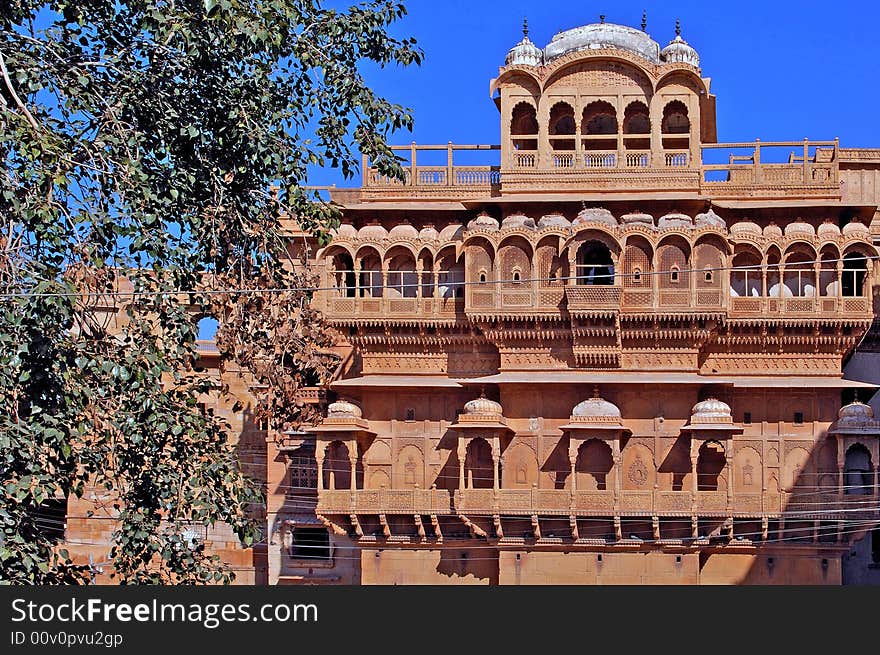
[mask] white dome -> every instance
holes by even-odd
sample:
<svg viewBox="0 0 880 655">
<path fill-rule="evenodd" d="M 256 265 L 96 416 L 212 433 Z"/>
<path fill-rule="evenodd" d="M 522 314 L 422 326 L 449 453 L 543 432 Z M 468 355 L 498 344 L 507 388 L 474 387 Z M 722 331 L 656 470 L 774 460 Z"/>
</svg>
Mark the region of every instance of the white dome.
<svg viewBox="0 0 880 655">
<path fill-rule="evenodd" d="M 327 418 L 351 418 L 358 419 L 362 417 L 362 411 L 358 406 L 351 402 L 344 400 L 340 400 L 328 405 Z"/>
<path fill-rule="evenodd" d="M 824 240 L 831 239 L 835 239 L 841 235 L 841 230 L 836 224 L 829 219 L 822 223 L 818 228 L 817 233 L 820 238 Z"/>
<path fill-rule="evenodd" d="M 388 231 L 381 225 L 375 224 L 377 225 L 368 225 L 360 229 L 358 233 L 358 237 L 363 240 L 373 239 L 374 240 L 382 240 L 388 237 Z"/>
<path fill-rule="evenodd" d="M 797 235 L 810 236 L 810 237 L 815 236 L 816 232 L 814 226 L 802 221 L 796 221 L 787 225 L 784 230 L 785 236 L 793 236 Z"/>
<path fill-rule="evenodd" d="M 782 237 L 783 233 L 780 227 L 774 223 L 771 223 L 763 229 L 763 236 L 770 238 L 775 238 Z"/>
<path fill-rule="evenodd" d="M 625 50 L 632 52 L 655 64 L 660 64 L 659 44 L 651 39 L 645 32 L 626 26 L 603 22 L 579 27 L 556 34 L 544 50 L 545 61 L 549 62 L 571 52 L 609 48 L 613 48 Z"/>
<path fill-rule="evenodd" d="M 699 214 L 695 217 L 695 223 L 697 227 L 711 227 L 724 229 L 726 226 L 726 221 L 716 214 L 711 207 L 707 212 Z"/>
<path fill-rule="evenodd" d="M 621 223 L 628 225 L 632 224 L 635 225 L 644 225 L 654 227 L 654 217 L 648 214 L 636 212 L 626 214 L 621 217 Z"/>
<path fill-rule="evenodd" d="M 564 216 L 560 214 L 550 214 L 542 217 L 538 222 L 537 227 L 541 229 L 548 227 L 560 227 L 567 228 L 571 226 L 571 222 Z"/>
<path fill-rule="evenodd" d="M 464 414 L 469 415 L 489 415 L 498 416 L 502 415 L 502 406 L 496 402 L 481 396 L 481 397 L 470 401 L 464 405 Z"/>
<path fill-rule="evenodd" d="M 856 401 L 840 409 L 838 415 L 839 419 L 837 423 L 838 427 L 856 427 L 863 426 L 873 421 L 874 415 L 873 410 L 869 405 Z"/>
<path fill-rule="evenodd" d="M 343 238 L 356 238 L 358 234 L 357 229 L 353 225 L 349 224 L 340 224 L 334 231 L 336 237 Z"/>
<path fill-rule="evenodd" d="M 857 235 L 867 235 L 871 233 L 869 229 L 865 224 L 854 220 L 843 227 L 842 234 L 846 236 Z"/>
<path fill-rule="evenodd" d="M 573 408 L 571 416 L 572 420 L 580 419 L 583 423 L 585 418 L 591 422 L 607 422 L 620 423 L 621 417 L 620 409 L 612 403 L 598 396 L 598 392 L 594 392 L 594 396 L 581 402 Z"/>
<path fill-rule="evenodd" d="M 468 223 L 468 230 L 488 230 L 492 231 L 499 230 L 500 228 L 498 221 L 484 212 Z"/>
<path fill-rule="evenodd" d="M 661 52 L 660 57 L 665 63 L 683 63 L 691 65 L 696 68 L 700 68 L 700 59 L 698 54 L 695 49 L 691 46 L 678 34 Z"/>
<path fill-rule="evenodd" d="M 759 225 L 751 221 L 741 221 L 731 225 L 729 229 L 731 235 L 746 234 L 753 234 L 757 236 L 762 236 L 762 231 Z"/>
<path fill-rule="evenodd" d="M 394 239 L 402 238 L 407 239 L 417 239 L 419 235 L 418 230 L 410 224 L 406 223 L 402 223 L 392 228 L 389 233 L 389 238 Z"/>
<path fill-rule="evenodd" d="M 532 42 L 528 36 L 528 21 L 525 19 L 523 27 L 523 39 L 509 51 L 505 61 L 506 65 L 516 65 L 539 66 L 543 64 L 544 58 L 544 52 Z"/>
<path fill-rule="evenodd" d="M 451 224 L 444 227 L 439 234 L 439 241 L 443 243 L 460 241 L 462 237 L 462 234 L 465 230 L 465 226 L 458 224 Z"/>
<path fill-rule="evenodd" d="M 536 229 L 536 225 L 533 218 L 518 213 L 510 215 L 503 220 L 502 224 L 502 228 L 508 228 L 523 227 L 529 229 Z"/>
<path fill-rule="evenodd" d="M 693 220 L 690 216 L 680 213 L 674 212 L 665 215 L 658 220 L 658 227 L 662 229 L 667 228 L 674 228 L 683 227 L 688 229 L 693 227 Z"/>
<path fill-rule="evenodd" d="M 731 408 L 725 403 L 714 398 L 710 398 L 696 404 L 692 410 L 691 424 L 732 423 Z"/>
<path fill-rule="evenodd" d="M 583 223 L 599 223 L 614 227 L 617 227 L 618 223 L 614 216 L 609 210 L 602 208 L 595 207 L 583 209 L 577 216 L 573 222 L 573 226 Z"/>
</svg>

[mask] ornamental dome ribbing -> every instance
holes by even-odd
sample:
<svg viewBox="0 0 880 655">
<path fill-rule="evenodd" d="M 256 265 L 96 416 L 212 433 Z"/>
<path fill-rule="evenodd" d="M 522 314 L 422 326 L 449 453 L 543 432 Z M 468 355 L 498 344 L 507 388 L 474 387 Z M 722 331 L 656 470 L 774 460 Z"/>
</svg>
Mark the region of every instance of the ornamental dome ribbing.
<svg viewBox="0 0 880 655">
<path fill-rule="evenodd" d="M 402 238 L 407 239 L 417 239 L 419 236 L 419 232 L 413 225 L 406 223 L 401 223 L 392 228 L 389 233 L 389 238 L 394 239 Z"/>
<path fill-rule="evenodd" d="M 751 221 L 741 221 L 731 225 L 729 229 L 731 235 L 750 234 L 757 236 L 762 236 L 762 230 L 759 225 Z"/>
<path fill-rule="evenodd" d="M 358 231 L 353 225 L 349 224 L 340 224 L 335 231 L 335 236 L 342 238 L 356 238 L 358 235 Z"/>
<path fill-rule="evenodd" d="M 683 39 L 679 33 L 660 53 L 660 59 L 666 63 L 683 63 L 691 65 L 696 68 L 700 68 L 700 59 L 697 51 Z"/>
<path fill-rule="evenodd" d="M 495 231 L 500 229 L 499 222 L 494 218 L 484 212 L 468 223 L 468 230 L 488 230 Z"/>
<path fill-rule="evenodd" d="M 528 38 L 528 23 L 526 19 L 523 26 L 523 39 L 509 51 L 505 61 L 506 65 L 516 65 L 541 66 L 544 61 L 544 52 Z"/>
<path fill-rule="evenodd" d="M 463 414 L 471 416 L 501 416 L 503 412 L 502 406 L 496 402 L 481 396 L 481 397 L 470 401 L 465 404 Z"/>
<path fill-rule="evenodd" d="M 544 50 L 544 59 L 548 62 L 572 52 L 612 48 L 632 52 L 655 64 L 660 64 L 660 45 L 651 39 L 645 32 L 626 26 L 611 23 L 601 22 L 571 29 L 556 34 Z"/>
<path fill-rule="evenodd" d="M 423 241 L 434 241 L 439 238 L 439 234 L 434 227 L 429 225 L 421 229 L 419 233 L 419 239 Z"/>
<path fill-rule="evenodd" d="M 650 227 L 654 227 L 654 217 L 648 214 L 636 212 L 626 214 L 621 217 L 621 222 L 626 225 L 644 225 Z"/>
<path fill-rule="evenodd" d="M 695 425 L 721 423 L 732 424 L 731 409 L 729 405 L 715 398 L 710 398 L 696 404 L 693 408 L 690 424 Z"/>
<path fill-rule="evenodd" d="M 359 240 L 382 240 L 388 237 L 388 232 L 384 226 L 377 224 L 372 225 L 368 225 L 360 229 L 358 233 Z"/>
<path fill-rule="evenodd" d="M 783 236 L 783 231 L 779 226 L 774 223 L 771 223 L 763 229 L 763 236 L 773 239 L 774 238 L 779 238 Z"/>
<path fill-rule="evenodd" d="M 690 216 L 680 213 L 674 212 L 665 215 L 658 220 L 658 227 L 662 229 L 671 228 L 684 228 L 688 229 L 693 228 L 693 220 Z"/>
<path fill-rule="evenodd" d="M 830 220 L 825 220 L 819 227 L 817 231 L 819 238 L 824 240 L 835 239 L 841 235 L 840 228 L 835 223 Z"/>
<path fill-rule="evenodd" d="M 618 223 L 616 219 L 610 211 L 604 208 L 595 207 L 583 209 L 577 216 L 573 222 L 573 225 L 590 222 L 591 223 L 599 223 L 613 227 L 617 227 Z"/>
<path fill-rule="evenodd" d="M 328 405 L 327 418 L 345 418 L 358 419 L 362 418 L 362 410 L 355 404 L 345 400 L 340 400 Z"/>
<path fill-rule="evenodd" d="M 560 214 L 552 214 L 543 216 L 537 223 L 538 230 L 549 227 L 558 227 L 567 228 L 571 226 L 571 222 L 564 216 Z"/>
<path fill-rule="evenodd" d="M 581 402 L 573 408 L 571 416 L 572 421 L 585 422 L 610 423 L 620 424 L 621 418 L 621 413 L 619 408 L 612 403 L 600 397 L 597 392 L 594 396 Z"/>
<path fill-rule="evenodd" d="M 502 223 L 502 228 L 512 228 L 521 227 L 529 229 L 536 229 L 536 225 L 533 218 L 520 214 L 512 214 L 505 218 Z"/>
<path fill-rule="evenodd" d="M 839 409 L 837 427 L 856 427 L 863 426 L 873 421 L 874 415 L 873 409 L 869 406 L 859 401 L 854 402 Z"/>
<path fill-rule="evenodd" d="M 863 223 L 854 220 L 844 226 L 842 233 L 844 236 L 861 235 L 869 235 L 871 230 Z"/>
<path fill-rule="evenodd" d="M 699 214 L 695 217 L 695 223 L 697 227 L 711 227 L 723 229 L 726 228 L 726 223 L 723 218 L 717 215 L 711 207 L 707 212 Z"/>
<path fill-rule="evenodd" d="M 784 230 L 785 236 L 794 236 L 798 235 L 811 237 L 816 235 L 815 227 L 805 222 L 798 220 L 787 225 Z"/>
</svg>

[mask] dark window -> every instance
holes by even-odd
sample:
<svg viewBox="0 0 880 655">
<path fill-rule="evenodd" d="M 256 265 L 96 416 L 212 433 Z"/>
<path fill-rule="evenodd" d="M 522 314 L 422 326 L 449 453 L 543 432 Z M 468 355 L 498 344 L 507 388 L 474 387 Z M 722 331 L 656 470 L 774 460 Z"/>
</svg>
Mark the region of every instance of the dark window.
<svg viewBox="0 0 880 655">
<path fill-rule="evenodd" d="M 673 269 L 671 273 L 671 280 L 674 284 L 675 283 L 679 282 L 679 271 L 675 269 Z"/>
<path fill-rule="evenodd" d="M 290 556 L 295 559 L 306 559 L 329 560 L 331 555 L 328 530 L 322 528 L 293 528 L 292 541 L 290 552 Z"/>
<path fill-rule="evenodd" d="M 706 271 L 705 274 L 705 281 L 708 282 L 712 282 L 713 280 L 713 275 L 712 271 Z"/>
<path fill-rule="evenodd" d="M 743 417 L 743 424 L 746 425 L 751 425 L 752 423 L 752 417 L 751 412 L 744 412 Z"/>
<path fill-rule="evenodd" d="M 51 499 L 45 501 L 34 511 L 33 516 L 34 522 L 38 531 L 46 538 L 54 542 L 63 540 L 66 524 L 67 501 L 63 499 Z"/>
<path fill-rule="evenodd" d="M 872 562 L 875 563 L 880 564 L 880 529 L 876 529 L 872 531 Z"/>
<path fill-rule="evenodd" d="M 797 425 L 803 425 L 804 423 L 804 416 L 803 412 L 795 412 L 794 415 L 794 424 Z"/>
<path fill-rule="evenodd" d="M 515 282 L 519 282 L 521 278 L 520 277 L 520 273 L 518 272 L 514 272 L 513 277 L 513 281 Z"/>
<path fill-rule="evenodd" d="M 289 468 L 290 474 L 290 485 L 294 490 L 294 494 L 303 489 L 317 489 L 317 465 L 314 453 L 311 449 L 300 449 L 290 456 Z"/>
</svg>

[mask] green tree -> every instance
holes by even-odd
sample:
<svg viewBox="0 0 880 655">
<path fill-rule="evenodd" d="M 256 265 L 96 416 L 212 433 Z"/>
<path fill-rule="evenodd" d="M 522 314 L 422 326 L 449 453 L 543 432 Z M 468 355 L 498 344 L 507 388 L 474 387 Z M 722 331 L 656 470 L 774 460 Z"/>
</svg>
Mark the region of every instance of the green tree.
<svg viewBox="0 0 880 655">
<path fill-rule="evenodd" d="M 29 584 L 80 583 L 89 580 L 89 568 L 74 564 L 47 529 L 45 506 L 98 487 L 117 519 L 110 559 L 118 581 L 129 583 L 230 581 L 231 573 L 173 526 L 175 521 L 230 524 L 246 545 L 259 536 L 248 509 L 259 500 L 241 469 L 224 424 L 198 406 L 197 398 L 217 385 L 194 372 L 197 311 L 221 311 L 220 341 L 224 356 L 247 364 L 288 399 L 305 380 L 320 377 L 333 362 L 322 350 L 328 339 L 319 316 L 308 310 L 308 291 L 267 292 L 308 286 L 310 275 L 289 261 L 280 228 L 283 217 L 292 215 L 305 230 L 322 235 L 337 222 L 337 210 L 304 188 L 309 166 L 332 166 L 348 177 L 357 171 L 358 149 L 369 156 L 382 174 L 403 176 L 386 142 L 389 133 L 412 125 L 409 111 L 374 94 L 358 71 L 359 64 L 401 65 L 420 64 L 421 54 L 413 40 L 393 38 L 388 28 L 406 13 L 401 1 L 371 0 L 340 10 L 324 8 L 319 0 L 8 0 L 0 5 L 0 154 L 6 166 L 0 185 L 0 385 L 5 405 L 0 414 L 0 581 Z M 283 422 L 295 423 L 301 415 L 292 409 Z"/>
</svg>

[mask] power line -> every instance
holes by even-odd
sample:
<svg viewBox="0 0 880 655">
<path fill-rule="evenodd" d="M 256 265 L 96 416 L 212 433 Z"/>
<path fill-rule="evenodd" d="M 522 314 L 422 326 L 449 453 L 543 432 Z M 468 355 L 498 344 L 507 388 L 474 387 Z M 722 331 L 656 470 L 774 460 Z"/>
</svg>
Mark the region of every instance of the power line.
<svg viewBox="0 0 880 655">
<path fill-rule="evenodd" d="M 129 292 L 109 291 L 90 291 L 65 293 L 24 291 L 0 293 L 0 300 L 19 298 L 91 298 L 95 299 L 112 298 L 139 298 L 197 294 L 208 295 L 231 295 L 336 292 L 342 290 L 391 289 L 400 290 L 404 289 L 433 288 L 433 283 L 418 282 L 387 286 L 369 284 L 364 286 L 292 287 L 257 289 L 238 288 L 218 289 L 186 289 L 163 291 L 133 291 Z M 665 269 L 632 273 L 616 272 L 589 276 L 593 279 L 639 278 L 674 274 L 685 274 L 730 271 L 762 271 L 780 273 L 784 268 L 786 273 L 797 272 L 810 274 L 815 273 L 815 269 L 798 269 L 788 268 L 786 262 L 775 264 L 761 264 L 738 266 L 720 266 L 697 269 Z M 521 284 L 533 282 L 568 282 L 588 279 L 588 276 L 575 276 L 533 277 L 517 279 L 444 281 L 442 285 L 451 288 L 474 286 L 490 286 L 502 284 Z M 865 255 L 858 252 L 858 257 L 851 259 L 842 258 L 799 261 L 792 264 L 797 266 L 834 263 L 851 261 L 858 262 L 880 260 L 880 255 Z M 382 275 L 382 270 L 360 270 L 361 275 Z M 418 271 L 384 271 L 390 274 L 417 275 Z M 612 264 L 589 265 L 593 268 L 613 268 Z M 844 269 L 853 273 L 867 273 L 867 269 Z M 355 271 L 335 271 L 343 275 L 355 275 Z M 815 295 L 793 297 L 831 297 Z M 582 286 L 614 286 L 609 285 L 577 285 Z M 750 296 L 772 298 L 776 296 Z M 837 279 L 832 282 L 843 282 Z M 781 279 L 778 284 L 784 285 Z"/>
</svg>

